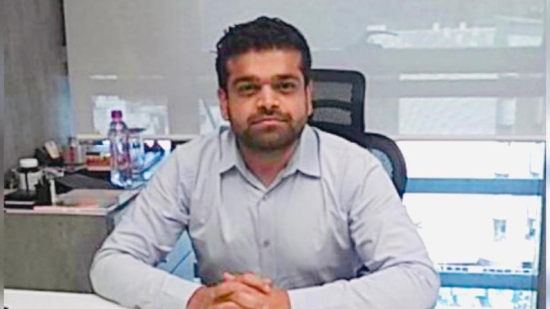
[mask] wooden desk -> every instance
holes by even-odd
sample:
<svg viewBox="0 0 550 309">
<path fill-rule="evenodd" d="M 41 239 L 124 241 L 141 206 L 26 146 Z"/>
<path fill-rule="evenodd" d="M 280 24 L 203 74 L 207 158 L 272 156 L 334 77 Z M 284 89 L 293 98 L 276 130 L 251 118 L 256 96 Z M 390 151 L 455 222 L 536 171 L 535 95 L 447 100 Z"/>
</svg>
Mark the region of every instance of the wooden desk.
<svg viewBox="0 0 550 309">
<path fill-rule="evenodd" d="M 84 294 L 48 291 L 17 290 L 9 289 L 4 289 L 4 305 L 10 309 L 73 309 L 77 308 L 96 309 L 120 309 L 125 308 L 112 302 L 106 300 L 94 294 Z"/>
</svg>

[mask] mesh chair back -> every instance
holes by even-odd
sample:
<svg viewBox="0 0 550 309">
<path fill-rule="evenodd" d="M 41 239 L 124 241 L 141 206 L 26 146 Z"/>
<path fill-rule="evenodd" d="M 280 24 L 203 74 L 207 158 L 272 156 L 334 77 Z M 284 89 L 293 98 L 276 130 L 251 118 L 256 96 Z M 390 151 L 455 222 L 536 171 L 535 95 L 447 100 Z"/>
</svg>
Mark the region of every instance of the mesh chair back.
<svg viewBox="0 0 550 309">
<path fill-rule="evenodd" d="M 364 115 L 364 103 L 366 84 L 365 78 L 360 72 L 354 71 L 322 69 L 313 69 L 312 73 L 313 89 L 313 107 L 314 111 L 308 122 L 311 125 L 333 134 L 339 135 L 368 149 L 378 158 L 389 175 L 400 197 L 404 194 L 407 180 L 406 165 L 402 154 L 395 142 L 389 138 L 380 134 L 365 132 Z"/>
<path fill-rule="evenodd" d="M 344 137 L 351 141 L 356 143 L 365 148 L 369 149 L 374 156 L 378 158 L 385 170 L 389 175 L 399 196 L 402 198 L 404 194 L 408 178 L 405 160 L 397 144 L 390 138 L 381 134 L 364 132 L 363 134 L 356 135 L 351 139 L 345 136 Z"/>
<path fill-rule="evenodd" d="M 355 71 L 314 69 L 311 75 L 313 83 L 313 90 L 314 112 L 308 123 L 321 129 L 327 128 L 332 131 L 345 132 L 364 132 L 365 129 L 363 116 L 364 114 L 365 80 L 364 76 L 359 72 Z"/>
</svg>

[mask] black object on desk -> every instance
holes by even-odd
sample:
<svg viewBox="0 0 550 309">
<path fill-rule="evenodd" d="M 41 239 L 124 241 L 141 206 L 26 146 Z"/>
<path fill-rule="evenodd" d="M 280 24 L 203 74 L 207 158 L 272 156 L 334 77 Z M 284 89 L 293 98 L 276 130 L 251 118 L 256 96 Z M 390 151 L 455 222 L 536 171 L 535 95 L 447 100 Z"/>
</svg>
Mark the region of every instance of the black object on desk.
<svg viewBox="0 0 550 309">
<path fill-rule="evenodd" d="M 4 196 L 4 208 L 27 209 L 32 209 L 36 202 L 36 195 L 33 191 L 21 190 L 13 192 Z"/>
<path fill-rule="evenodd" d="M 42 180 L 36 187 L 36 191 L 19 190 L 6 195 L 4 198 L 4 205 L 6 208 L 19 209 L 33 209 L 35 205 L 51 205 L 51 195 L 48 181 Z M 75 173 L 54 179 L 56 184 L 55 189 L 56 193 L 60 194 L 68 192 L 74 189 L 118 189 L 116 187 L 106 180 L 99 179 L 85 175 Z"/>
<path fill-rule="evenodd" d="M 50 183 L 44 176 L 35 187 L 35 191 L 25 190 L 18 190 L 9 194 L 4 197 L 4 205 L 6 208 L 27 209 L 33 209 L 35 205 L 52 205 L 52 199 L 50 185 Z"/>
<path fill-rule="evenodd" d="M 115 189 L 117 188 L 108 181 L 85 175 L 79 173 L 71 174 L 56 179 L 56 193 L 64 193 L 73 189 Z M 65 188 L 65 190 L 62 189 Z"/>
</svg>

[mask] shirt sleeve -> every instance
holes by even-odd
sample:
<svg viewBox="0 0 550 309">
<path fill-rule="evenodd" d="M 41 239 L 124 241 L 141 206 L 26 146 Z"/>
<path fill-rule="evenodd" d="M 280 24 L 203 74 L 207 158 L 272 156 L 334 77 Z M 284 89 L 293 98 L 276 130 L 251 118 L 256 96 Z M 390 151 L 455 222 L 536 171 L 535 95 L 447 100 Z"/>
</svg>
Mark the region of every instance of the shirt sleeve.
<svg viewBox="0 0 550 309">
<path fill-rule="evenodd" d="M 90 272 L 90 277 L 93 288 L 96 293 L 126 307 L 148 309 L 184 309 L 191 296 L 201 285 L 185 280 L 154 267 L 173 247 L 187 226 L 189 221 L 188 200 L 185 188 L 185 170 L 180 166 L 176 150 L 142 191 L 135 201 L 96 254 L 94 258 Z"/>
<path fill-rule="evenodd" d="M 353 189 L 347 192 L 349 205 L 348 220 L 350 235 L 356 251 L 362 263 L 367 269 L 366 273 L 356 279 L 335 281 L 321 286 L 290 290 L 289 295 L 292 309 L 424 309 L 434 308 L 440 283 L 439 276 L 435 270 L 415 226 L 405 210 L 386 173 L 378 162 L 372 162 L 365 166 L 356 166 L 346 174 L 346 186 Z M 357 171 L 367 171 L 361 176 Z"/>
</svg>

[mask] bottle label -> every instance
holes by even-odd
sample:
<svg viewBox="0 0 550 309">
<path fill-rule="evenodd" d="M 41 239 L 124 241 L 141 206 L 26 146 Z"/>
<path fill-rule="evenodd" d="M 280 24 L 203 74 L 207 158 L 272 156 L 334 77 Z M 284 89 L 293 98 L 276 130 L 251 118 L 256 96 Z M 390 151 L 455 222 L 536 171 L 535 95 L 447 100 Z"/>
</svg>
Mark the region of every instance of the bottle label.
<svg viewBox="0 0 550 309">
<path fill-rule="evenodd" d="M 132 173 L 131 168 L 131 161 L 129 145 L 127 136 L 125 134 L 123 135 L 113 136 L 111 139 L 111 170 L 112 182 L 117 185 L 121 186 L 126 187 L 131 185 L 131 177 Z"/>
</svg>

